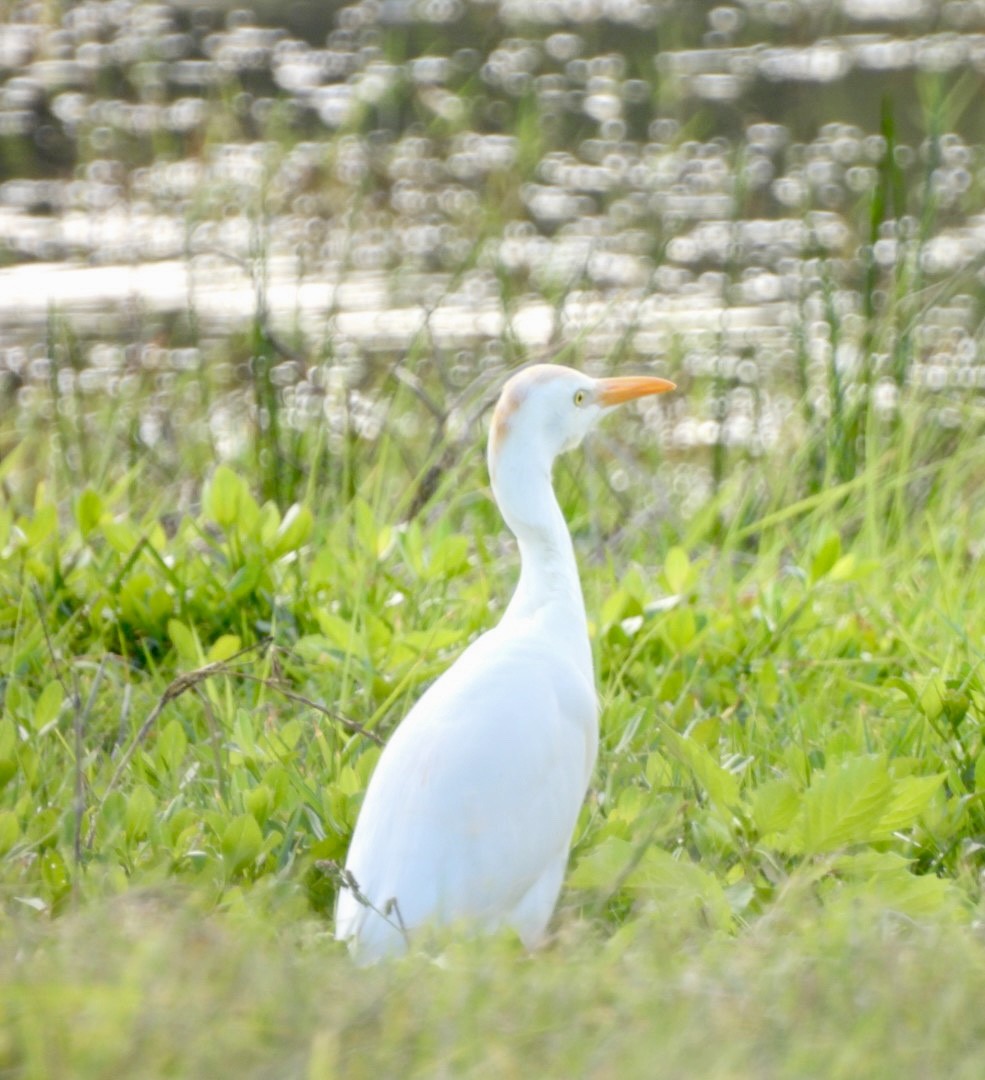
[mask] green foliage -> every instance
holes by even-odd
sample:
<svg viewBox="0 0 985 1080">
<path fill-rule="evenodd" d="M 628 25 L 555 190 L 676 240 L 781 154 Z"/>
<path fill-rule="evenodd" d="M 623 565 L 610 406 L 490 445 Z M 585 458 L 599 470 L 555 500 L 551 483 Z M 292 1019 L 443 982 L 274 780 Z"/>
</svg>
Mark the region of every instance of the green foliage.
<svg viewBox="0 0 985 1080">
<path fill-rule="evenodd" d="M 10 1075 L 93 1078 L 141 1072 L 175 1076 L 348 1077 L 431 1075 L 437 1066 L 458 1076 L 650 1076 L 657 1052 L 662 1074 L 724 1080 L 740 1077 L 867 1077 L 978 1076 L 985 1031 L 980 1002 L 985 992 L 985 953 L 979 940 L 923 911 L 919 925 L 909 909 L 880 904 L 880 890 L 897 876 L 887 855 L 869 857 L 838 890 L 846 902 L 818 904 L 794 889 L 759 928 L 733 936 L 704 918 L 726 918 L 713 874 L 663 855 L 648 866 L 660 879 L 668 903 L 603 941 L 585 925 L 571 924 L 560 941 L 528 963 L 514 942 L 504 938 L 448 945 L 440 966 L 422 956 L 356 971 L 341 948 L 301 911 L 271 889 L 234 887 L 224 913 L 208 915 L 160 890 L 120 895 L 102 907 L 68 914 L 40 931 L 33 909 L 25 906 L 0 944 L 0 1008 L 4 1016 L 0 1062 Z M 940 881 L 903 872 L 915 892 L 931 891 Z M 685 922 L 686 948 L 676 918 Z"/>
<path fill-rule="evenodd" d="M 42 486 L 28 507 L 7 503 L 8 542 L 2 553 L 4 715 L 0 723 L 0 845 L 5 889 L 52 912 L 77 899 L 173 879 L 220 902 L 232 891 L 275 880 L 320 913 L 332 907 L 331 879 L 318 868 L 343 856 L 378 749 L 362 731 L 386 733 L 420 691 L 490 619 L 487 597 L 508 592 L 513 568 L 490 563 L 485 541 L 448 522 L 401 524 L 382 510 L 378 473 L 343 506 L 260 503 L 246 474 L 220 465 L 203 485 L 201 506 L 162 525 L 152 513 L 135 516 L 114 489 L 86 488 L 66 513 Z M 949 499 L 966 490 L 958 480 L 941 486 L 938 504 L 891 541 L 851 502 L 807 501 L 798 517 L 765 516 L 756 560 L 740 560 L 741 538 L 722 548 L 704 539 L 654 552 L 642 543 L 620 554 L 629 571 L 615 588 L 600 568 L 586 573 L 603 697 L 603 749 L 593 795 L 583 813 L 569 882 L 576 905 L 612 929 L 654 914 L 733 932 L 774 905 L 792 881 L 805 880 L 826 904 L 864 888 L 867 867 L 884 902 L 906 909 L 944 904 L 956 914 L 977 904 L 985 804 L 982 682 L 973 643 L 953 631 L 980 618 L 980 594 L 961 546 L 975 533 L 981 512 L 965 505 L 960 535 L 949 524 Z M 940 604 L 917 601 L 928 571 L 940 575 Z M 947 464 L 953 472 L 975 468 L 971 446 Z"/>
<path fill-rule="evenodd" d="M 802 305 L 793 375 L 768 351 L 770 424 L 782 423 L 780 450 L 731 448 L 727 438 L 664 459 L 648 427 L 622 444 L 628 492 L 610 490 L 607 445 L 559 464 L 557 483 L 581 559 L 602 703 L 602 753 L 576 836 L 553 947 L 526 964 L 512 939 L 448 943 L 440 967 L 421 957 L 358 973 L 330 937 L 335 878 L 383 741 L 426 685 L 498 614 L 515 579 L 515 554 L 487 497 L 478 443 L 486 374 L 526 359 L 511 319 L 534 297 L 554 309 L 553 347 L 568 332 L 567 305 L 591 311 L 597 283 L 584 271 L 495 266 L 505 330 L 489 349 L 444 357 L 426 329 L 404 353 L 337 343 L 332 310 L 321 351 L 297 331 L 267 325 L 267 230 L 283 217 L 401 235 L 406 220 L 385 210 L 402 184 L 390 152 L 430 138 L 440 157 L 473 129 L 515 137 L 516 163 L 456 187 L 470 209 L 457 220 L 426 182 L 427 227 L 457 242 L 395 244 L 389 303 L 439 310 L 422 265 L 448 272 L 448 293 L 484 299 L 482 267 L 511 222 L 547 235 L 525 195 L 551 156 L 606 154 L 623 139 L 662 165 L 651 114 L 677 118 L 683 149 L 737 122 L 731 104 L 687 105 L 653 54 L 692 44 L 717 20 L 700 5 L 670 5 L 648 33 L 588 20 L 556 39 L 520 77 L 546 90 L 498 93 L 473 62 L 503 29 L 494 5 L 464 5 L 469 34 L 441 23 L 364 27 L 369 66 L 446 53 L 453 58 L 443 91 L 399 68 L 394 84 L 306 161 L 304 197 L 266 177 L 249 209 L 255 317 L 219 342 L 199 338 L 193 299 L 174 327 L 135 317 L 110 393 L 84 391 L 85 342 L 56 316 L 24 356 L 51 366 L 48 389 L 10 359 L 0 437 L 0 1072 L 14 1076 L 652 1075 L 685 1076 L 979 1076 L 985 960 L 980 931 L 985 849 L 985 701 L 981 396 L 921 386 L 928 337 L 948 334 L 941 297 L 961 300 L 971 345 L 982 335 L 978 264 L 948 280 L 927 270 L 944 212 L 936 191 L 945 140 L 977 90 L 974 71 L 922 71 L 914 99 L 882 100 L 880 139 L 865 140 L 876 179 L 838 214 L 848 232 L 839 250 L 813 249 L 816 209 L 805 205 L 803 279 L 788 279 Z M 209 126 L 191 140 L 195 158 L 259 139 L 274 160 L 312 119 L 276 91 L 225 75 L 208 102 Z M 649 96 L 644 109 L 627 101 L 624 135 L 604 135 L 577 112 L 581 89 L 544 113 L 572 36 L 586 50 L 569 64 L 606 91 L 591 58 L 620 63 Z M 660 268 L 671 218 L 630 199 L 621 187 L 580 195 L 587 221 L 624 231 Z M 683 335 L 667 351 L 695 417 L 720 422 L 731 386 L 723 332 L 711 377 L 681 363 Z M 231 191 L 203 186 L 184 209 L 189 237 L 225 225 Z M 798 171 L 820 102 L 792 103 L 788 165 Z M 735 224 L 775 212 L 745 191 L 729 135 L 717 140 L 737 181 Z M 162 370 L 139 355 L 192 343 L 196 369 Z M 217 447 L 213 405 L 234 406 L 243 441 Z M 961 219 L 981 202 L 982 172 L 972 147 Z M 754 4 L 726 37 L 741 50 L 760 38 Z M 713 495 L 682 510 L 682 488 L 707 469 Z M 640 362 L 630 314 L 611 365 Z M 154 90 L 158 58 L 137 56 L 132 87 Z M 378 435 L 354 422 L 355 408 L 387 402 Z M 722 295 L 741 295 L 746 266 L 728 256 Z M 425 403 L 435 422 L 425 435 L 395 436 Z M 343 183 L 343 148 L 367 150 L 353 186 Z M 170 411 L 170 435 L 144 439 L 143 422 L 157 411 Z M 762 425 L 767 379 L 740 387 Z M 636 289 L 601 290 L 621 320 Z M 457 119 L 430 108 L 447 93 L 463 108 Z M 891 266 L 875 257 L 881 238 L 899 241 Z M 204 10 L 188 26 L 198 37 L 219 24 Z M 610 338 L 609 312 L 601 313 L 585 336 Z M 801 11 L 792 32 L 808 41 L 814 15 Z M 540 35 L 517 23 L 510 49 Z M 919 165 L 904 169 L 906 143 L 920 144 Z M 142 160 L 181 149 L 141 143 Z M 344 38 L 363 16 L 345 8 Z"/>
<path fill-rule="evenodd" d="M 611 564 L 582 560 L 602 704 L 602 753 L 578 829 L 558 919 L 558 946 L 519 968 L 515 942 L 454 943 L 440 974 L 415 957 L 383 974 L 355 974 L 330 938 L 336 879 L 380 746 L 421 690 L 492 619 L 515 581 L 515 554 L 481 496 L 484 476 L 476 456 L 427 516 L 407 520 L 395 479 L 374 463 L 355 473 L 351 495 L 281 505 L 259 497 L 259 476 L 223 465 L 200 483 L 201 501 L 166 516 L 107 482 L 61 499 L 49 485 L 0 502 L 0 672 L 0 888 L 8 917 L 0 1008 L 15 1019 L 0 1042 L 0 1062 L 16 1075 L 107 1075 L 148 1054 L 159 1072 L 213 1075 L 275 1059 L 274 1072 L 384 1074 L 434 1060 L 432 1041 L 464 1000 L 470 1020 L 447 1043 L 456 1072 L 493 1032 L 515 1031 L 546 1072 L 578 1073 L 598 1039 L 543 1042 L 557 1016 L 612 998 L 635 1031 L 607 1052 L 608 1067 L 645 1073 L 637 1048 L 659 1042 L 663 1060 L 700 1075 L 745 1075 L 766 1061 L 807 1076 L 787 1029 L 835 1041 L 854 1023 L 850 1075 L 878 1075 L 898 1045 L 899 1015 L 932 1016 L 958 956 L 966 979 L 982 978 L 985 962 L 973 925 L 985 861 L 985 697 L 976 629 L 985 617 L 979 548 L 985 505 L 975 488 L 979 448 L 971 433 L 936 470 L 917 512 L 899 513 L 907 475 L 885 462 L 848 488 L 725 518 L 719 502 L 670 541 L 622 525 L 590 475 L 569 501 L 576 534 L 584 502 L 613 541 Z M 687 1008 L 722 1038 L 734 1037 L 736 1072 L 715 1072 L 722 1057 L 674 1033 L 674 1008 Z M 849 983 L 869 1002 L 885 1000 L 885 1024 L 871 1033 L 840 1009 Z M 778 1042 L 756 1048 L 730 1025 L 752 1009 Z M 247 1017 L 238 1041 L 199 1037 L 234 1014 Z M 86 1024 L 51 1020 L 84 998 Z M 946 1040 L 935 1060 L 963 1061 L 961 1041 Z M 526 1009 L 504 1014 L 520 972 Z M 948 942 L 953 965 L 937 967 L 936 934 Z M 182 975 L 181 941 L 203 966 Z M 809 991 L 792 973 L 799 962 L 812 971 Z M 739 979 L 742 1005 L 721 1006 Z M 313 988 L 344 983 L 348 993 L 324 995 Z"/>
<path fill-rule="evenodd" d="M 335 897 L 334 864 L 343 859 L 380 746 L 416 698 L 474 636 L 493 623 L 515 581 L 515 553 L 485 495 L 481 455 L 450 455 L 445 445 L 410 463 L 423 477 L 442 454 L 437 484 L 408 487 L 405 460 L 384 440 L 336 447 L 298 483 L 269 461 L 192 467 L 159 493 L 114 469 L 66 484 L 64 470 L 7 485 L 0 495 L 0 893 L 22 936 L 53 940 L 87 914 L 181 891 L 180 909 L 263 937 L 305 927 L 323 950 Z M 657 529 L 629 527 L 602 471 L 559 468 L 558 487 L 580 551 L 602 703 L 600 760 L 578 827 L 558 923 L 561 945 L 544 970 L 562 971 L 571 954 L 638 963 L 641 942 L 663 957 L 699 953 L 724 940 L 741 950 L 793 922 L 812 958 L 820 949 L 806 928 L 822 923 L 836 936 L 865 910 L 877 926 L 901 920 L 973 942 L 985 856 L 985 700 L 978 628 L 985 620 L 980 537 L 985 527 L 975 415 L 942 455 L 924 408 L 909 402 L 878 454 L 868 454 L 851 479 L 814 488 L 802 449 L 766 479 L 738 470 L 694 517 Z M 13 1064 L 46 1060 L 27 1030 L 0 1048 Z M 639 503 L 665 463 L 648 443 L 639 449 Z M 498 942 L 493 965 L 516 963 L 515 946 Z M 320 1042 L 310 1060 L 335 1060 Z M 306 1062 L 311 1027 L 296 1058 Z"/>
</svg>

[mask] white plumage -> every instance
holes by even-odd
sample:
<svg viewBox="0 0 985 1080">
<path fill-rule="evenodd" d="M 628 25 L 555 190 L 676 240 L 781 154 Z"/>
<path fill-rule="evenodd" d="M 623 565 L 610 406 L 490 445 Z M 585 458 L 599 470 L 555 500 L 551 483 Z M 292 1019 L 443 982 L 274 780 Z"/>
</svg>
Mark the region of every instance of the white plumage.
<svg viewBox="0 0 985 1080">
<path fill-rule="evenodd" d="M 506 383 L 492 419 L 488 456 L 493 492 L 504 519 L 520 544 L 521 572 L 517 589 L 500 623 L 475 641 L 417 702 L 387 744 L 369 784 L 345 865 L 357 889 L 341 888 L 336 909 L 336 933 L 362 962 L 403 951 L 418 926 L 458 924 L 487 931 L 510 925 L 530 948 L 542 939 L 560 891 L 571 838 L 594 766 L 598 740 L 597 707 L 587 623 L 571 539 L 551 486 L 551 468 L 556 455 L 577 445 L 603 412 L 622 401 L 672 389 L 674 384 L 652 377 L 594 379 L 559 365 L 540 365 L 524 369 Z"/>
</svg>

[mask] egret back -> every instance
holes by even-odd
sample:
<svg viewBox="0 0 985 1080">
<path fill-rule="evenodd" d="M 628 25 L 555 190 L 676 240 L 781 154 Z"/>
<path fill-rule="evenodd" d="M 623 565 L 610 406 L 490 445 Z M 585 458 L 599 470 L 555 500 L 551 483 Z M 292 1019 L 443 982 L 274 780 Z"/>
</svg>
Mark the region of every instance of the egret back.
<svg viewBox="0 0 985 1080">
<path fill-rule="evenodd" d="M 572 834 L 594 765 L 597 743 L 597 709 L 594 688 L 578 665 L 549 647 L 533 621 L 529 626 L 500 626 L 475 641 L 410 711 L 385 748 L 370 782 L 346 863 L 369 907 L 345 889 L 339 894 L 336 935 L 350 940 L 357 954 L 367 959 L 404 948 L 403 932 L 427 923 L 469 923 L 485 930 L 511 924 L 529 945 L 542 935 L 556 900 Z"/>
</svg>

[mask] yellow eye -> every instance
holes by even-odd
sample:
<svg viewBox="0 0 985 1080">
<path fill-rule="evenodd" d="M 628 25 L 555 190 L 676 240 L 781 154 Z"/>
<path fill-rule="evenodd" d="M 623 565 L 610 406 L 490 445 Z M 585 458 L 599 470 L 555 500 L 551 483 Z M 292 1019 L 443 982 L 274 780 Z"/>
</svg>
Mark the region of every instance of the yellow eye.
<svg viewBox="0 0 985 1080">
<path fill-rule="evenodd" d="M 585 403 L 587 396 L 585 390 L 577 390 L 574 396 L 574 404 L 577 406 L 581 406 Z"/>
</svg>

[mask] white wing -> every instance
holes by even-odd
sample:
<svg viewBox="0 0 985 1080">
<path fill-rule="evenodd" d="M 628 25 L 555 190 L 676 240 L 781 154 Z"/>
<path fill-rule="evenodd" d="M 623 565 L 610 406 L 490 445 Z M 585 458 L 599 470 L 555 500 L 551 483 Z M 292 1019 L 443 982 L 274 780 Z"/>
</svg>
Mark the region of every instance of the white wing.
<svg viewBox="0 0 985 1080">
<path fill-rule="evenodd" d="M 511 924 L 529 944 L 543 933 L 559 892 L 571 837 L 592 771 L 597 745 L 597 713 L 594 689 L 574 664 L 545 648 L 539 634 L 494 629 L 475 642 L 421 698 L 391 738 L 370 781 L 346 863 L 370 909 L 347 890 L 340 891 L 335 930 L 364 960 L 405 947 L 400 925 L 410 930 L 424 923 L 473 922 L 485 928 Z"/>
</svg>

